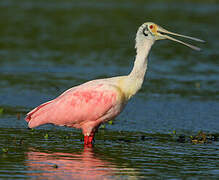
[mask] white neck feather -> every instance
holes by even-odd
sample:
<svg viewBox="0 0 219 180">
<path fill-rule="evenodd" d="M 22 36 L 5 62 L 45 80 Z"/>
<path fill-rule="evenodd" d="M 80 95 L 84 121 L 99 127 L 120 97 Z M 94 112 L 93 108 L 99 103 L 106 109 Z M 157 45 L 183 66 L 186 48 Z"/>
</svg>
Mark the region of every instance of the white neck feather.
<svg viewBox="0 0 219 180">
<path fill-rule="evenodd" d="M 136 42 L 136 50 L 137 54 L 134 62 L 134 66 L 130 74 L 129 73 L 130 78 L 139 79 L 141 79 L 143 81 L 145 73 L 147 69 L 148 57 L 149 52 L 154 42 L 149 40 L 146 40 L 140 43 Z"/>
<path fill-rule="evenodd" d="M 136 50 L 137 54 L 135 59 L 134 66 L 132 70 L 128 76 L 127 75 L 124 82 L 125 92 L 128 99 L 132 97 L 133 95 L 137 93 L 137 92 L 141 87 L 143 83 L 145 74 L 146 73 L 148 60 L 147 58 L 150 50 L 154 42 L 155 41 L 144 39 L 146 38 L 139 37 L 137 33 L 136 42 Z"/>
</svg>

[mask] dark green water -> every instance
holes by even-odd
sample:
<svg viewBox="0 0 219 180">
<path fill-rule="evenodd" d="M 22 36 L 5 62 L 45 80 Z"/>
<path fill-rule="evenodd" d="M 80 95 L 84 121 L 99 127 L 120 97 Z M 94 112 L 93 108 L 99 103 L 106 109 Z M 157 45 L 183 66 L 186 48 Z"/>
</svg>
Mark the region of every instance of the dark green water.
<svg viewBox="0 0 219 180">
<path fill-rule="evenodd" d="M 217 179 L 219 175 L 219 144 L 217 139 L 204 144 L 194 144 L 190 142 L 190 136 L 202 131 L 211 134 L 219 134 L 219 72 L 218 64 L 219 55 L 218 50 L 219 24 L 215 22 L 219 14 L 219 6 L 217 2 L 193 1 L 156 1 L 90 1 L 50 0 L 46 1 L 24 0 L 17 1 L 7 0 L 0 0 L 0 7 L 0 171 L 0 179 L 145 179 Z M 57 96 L 68 88 L 92 79 L 122 75 L 127 74 L 131 69 L 135 55 L 134 45 L 135 33 L 142 22 L 152 21 L 170 30 L 184 34 L 194 36 L 208 41 L 204 44 L 194 43 L 202 48 L 202 52 L 196 52 L 188 48 L 170 41 L 156 42 L 152 49 L 147 75 L 142 90 L 130 101 L 125 110 L 112 125 L 107 125 L 97 135 L 94 149 L 83 148 L 82 136 L 79 130 L 47 125 L 34 130 L 28 130 L 24 119 L 25 113 L 40 104 Z M 184 134 L 187 138 L 182 144 L 178 140 L 180 134 Z"/>
</svg>

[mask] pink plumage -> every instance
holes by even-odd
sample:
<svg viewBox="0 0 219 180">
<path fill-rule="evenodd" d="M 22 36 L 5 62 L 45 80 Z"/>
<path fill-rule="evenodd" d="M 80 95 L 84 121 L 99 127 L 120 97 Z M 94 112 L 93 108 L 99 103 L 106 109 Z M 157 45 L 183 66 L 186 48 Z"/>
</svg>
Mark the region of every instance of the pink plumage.
<svg viewBox="0 0 219 180">
<path fill-rule="evenodd" d="M 92 143 L 95 132 L 100 124 L 112 118 L 119 114 L 122 109 L 122 104 L 120 96 L 117 89 L 112 85 L 104 80 L 97 80 L 88 82 L 79 86 L 74 87 L 68 90 L 54 100 L 47 102 L 37 107 L 28 113 L 26 119 L 30 128 L 33 128 L 45 124 L 50 123 L 61 126 L 65 126 L 77 128 L 81 128 L 85 136 L 85 140 L 87 144 Z M 91 138 L 87 137 L 91 136 Z"/>
</svg>

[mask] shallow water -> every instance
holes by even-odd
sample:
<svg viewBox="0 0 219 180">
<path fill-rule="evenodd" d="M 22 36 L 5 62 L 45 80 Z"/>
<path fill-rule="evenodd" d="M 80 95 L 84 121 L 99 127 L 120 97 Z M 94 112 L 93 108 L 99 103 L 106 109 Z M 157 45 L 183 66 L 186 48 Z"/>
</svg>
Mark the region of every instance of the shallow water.
<svg viewBox="0 0 219 180">
<path fill-rule="evenodd" d="M 219 153 L 219 144 L 217 139 L 204 144 L 195 144 L 190 142 L 190 137 L 200 131 L 218 135 L 219 131 L 219 96 L 218 43 L 216 39 L 219 35 L 218 26 L 215 22 L 219 9 L 219 4 L 213 1 L 211 3 L 182 1 L 177 3 L 173 1 L 159 1 L 155 2 L 135 1 L 72 1 L 68 0 L 60 1 L 23 0 L 19 1 L 4 0 L 0 2 L 0 125 L 0 179 L 126 179 L 160 178 L 169 179 L 197 179 L 201 178 L 216 179 L 219 175 L 218 161 Z M 188 48 L 170 41 L 156 42 L 150 55 L 148 71 L 144 84 L 141 90 L 130 102 L 122 114 L 116 119 L 112 125 L 108 124 L 98 132 L 94 148 L 84 148 L 80 131 L 73 129 L 48 125 L 32 130 L 28 130 L 24 117 L 27 112 L 36 106 L 55 97 L 72 86 L 94 79 L 122 75 L 129 73 L 135 56 L 134 41 L 137 28 L 145 21 L 152 21 L 170 30 L 206 40 L 206 44 L 192 43 L 202 47 L 203 51 L 195 52 Z M 187 138 L 182 143 L 178 137 L 183 134 Z"/>
</svg>

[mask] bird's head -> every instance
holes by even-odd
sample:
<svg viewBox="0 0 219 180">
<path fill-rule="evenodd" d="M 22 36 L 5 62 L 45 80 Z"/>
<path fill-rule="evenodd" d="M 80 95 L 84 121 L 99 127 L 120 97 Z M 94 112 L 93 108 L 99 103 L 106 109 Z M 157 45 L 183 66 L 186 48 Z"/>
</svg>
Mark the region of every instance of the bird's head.
<svg viewBox="0 0 219 180">
<path fill-rule="evenodd" d="M 146 22 L 148 23 L 145 23 L 139 27 L 136 38 L 136 43 L 140 43 L 144 41 L 144 39 L 151 41 L 152 43 L 157 40 L 169 39 L 170 40 L 175 41 L 182 44 L 187 46 L 195 50 L 199 50 L 201 49 L 197 47 L 187 43 L 181 41 L 169 36 L 170 35 L 178 36 L 181 37 L 197 41 L 201 42 L 205 42 L 203 40 L 196 38 L 188 36 L 183 35 L 176 33 L 171 32 L 163 28 L 156 24 L 151 22 Z M 137 44 L 136 45 L 137 47 Z"/>
</svg>

